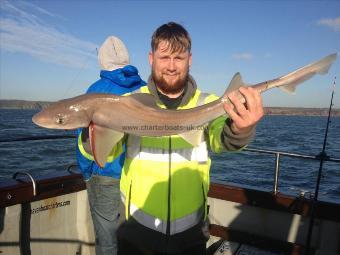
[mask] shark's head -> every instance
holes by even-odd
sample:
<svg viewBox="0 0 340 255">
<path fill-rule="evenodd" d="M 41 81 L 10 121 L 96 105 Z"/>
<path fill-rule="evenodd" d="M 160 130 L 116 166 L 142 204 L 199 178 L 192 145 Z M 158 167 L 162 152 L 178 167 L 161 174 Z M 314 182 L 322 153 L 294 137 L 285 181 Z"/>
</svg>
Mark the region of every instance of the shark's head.
<svg viewBox="0 0 340 255">
<path fill-rule="evenodd" d="M 45 128 L 56 129 L 74 129 L 82 127 L 86 127 L 89 125 L 90 121 L 87 110 L 83 105 L 78 103 L 77 100 L 66 99 L 52 104 L 33 116 L 32 121 L 37 125 Z"/>
</svg>

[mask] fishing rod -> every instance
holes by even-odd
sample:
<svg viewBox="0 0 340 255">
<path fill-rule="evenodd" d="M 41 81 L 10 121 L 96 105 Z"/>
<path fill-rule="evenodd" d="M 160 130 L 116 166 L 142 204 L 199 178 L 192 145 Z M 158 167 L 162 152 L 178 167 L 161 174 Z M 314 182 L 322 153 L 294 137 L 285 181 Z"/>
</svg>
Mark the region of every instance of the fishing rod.
<svg viewBox="0 0 340 255">
<path fill-rule="evenodd" d="M 333 104 L 333 99 L 335 91 L 336 80 L 336 76 L 334 79 L 333 88 L 331 96 L 331 100 L 329 108 L 327 123 L 325 133 L 323 144 L 323 147 L 321 152 L 318 156 L 320 160 L 319 170 L 318 173 L 316 185 L 314 195 L 311 206 L 311 211 L 309 224 L 306 242 L 306 255 L 310 254 L 311 239 L 313 231 L 315 217 L 315 213 L 317 206 L 318 196 L 323 167 L 323 164 L 326 159 L 327 161 L 328 156 L 326 152 L 326 148 L 328 133 L 329 126 L 330 122 L 330 118 Z"/>
</svg>

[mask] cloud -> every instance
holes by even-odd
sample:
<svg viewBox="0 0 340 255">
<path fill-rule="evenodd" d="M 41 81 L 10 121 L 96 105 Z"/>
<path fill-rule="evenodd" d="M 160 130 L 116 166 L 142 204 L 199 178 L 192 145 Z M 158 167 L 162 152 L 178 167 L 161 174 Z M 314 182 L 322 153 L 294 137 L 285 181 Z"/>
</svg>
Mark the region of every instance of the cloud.
<svg viewBox="0 0 340 255">
<path fill-rule="evenodd" d="M 22 7 L 23 6 L 27 6 L 25 7 L 33 9 L 41 13 L 51 17 L 55 17 L 62 18 L 61 16 L 58 16 L 44 9 L 37 6 L 26 1 L 27 2 L 21 2 Z"/>
<path fill-rule="evenodd" d="M 318 21 L 318 25 L 321 25 L 329 27 L 335 31 L 338 32 L 340 31 L 340 17 L 336 17 L 338 18 L 330 19 L 322 19 Z"/>
<path fill-rule="evenodd" d="M 233 59 L 240 60 L 249 60 L 253 59 L 253 55 L 249 53 L 239 53 L 237 54 L 233 54 L 232 57 Z"/>
<path fill-rule="evenodd" d="M 24 2 L 16 1 L 14 6 L 12 2 L 6 1 L 2 1 L 0 8 L 2 14 L 0 20 L 0 49 L 8 52 L 28 54 L 41 61 L 74 68 L 84 68 L 84 62 L 86 65 L 88 58 L 96 58 L 95 50 L 97 46 L 94 43 L 85 41 L 77 38 L 72 35 L 61 32 L 51 24 L 42 18 L 46 16 L 50 18 L 57 18 L 59 17 L 35 5 Z"/>
</svg>

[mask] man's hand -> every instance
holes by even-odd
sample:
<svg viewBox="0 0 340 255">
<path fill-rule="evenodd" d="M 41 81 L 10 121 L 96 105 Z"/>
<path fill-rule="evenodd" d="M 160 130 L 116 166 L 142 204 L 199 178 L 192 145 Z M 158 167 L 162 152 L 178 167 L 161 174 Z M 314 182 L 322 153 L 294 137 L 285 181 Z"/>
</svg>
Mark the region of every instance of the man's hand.
<svg viewBox="0 0 340 255">
<path fill-rule="evenodd" d="M 264 113 L 261 96 L 259 92 L 254 89 L 250 87 L 241 87 L 238 92 L 233 92 L 228 95 L 228 99 L 229 99 L 231 103 L 225 103 L 224 108 L 226 112 L 232 120 L 231 129 L 234 134 L 244 134 L 250 132 L 251 129 L 254 128 L 258 121 L 263 117 Z M 242 102 L 240 98 L 237 94 L 239 92 L 245 99 L 245 103 Z"/>
</svg>

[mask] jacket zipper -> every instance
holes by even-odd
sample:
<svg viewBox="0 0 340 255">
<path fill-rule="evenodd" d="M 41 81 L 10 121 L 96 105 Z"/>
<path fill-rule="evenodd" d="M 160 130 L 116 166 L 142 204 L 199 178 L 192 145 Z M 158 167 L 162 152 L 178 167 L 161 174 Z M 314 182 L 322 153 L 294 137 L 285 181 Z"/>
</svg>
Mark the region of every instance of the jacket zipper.
<svg viewBox="0 0 340 255">
<path fill-rule="evenodd" d="M 128 212 L 126 213 L 128 213 L 128 217 L 126 218 L 130 218 L 131 214 L 130 216 L 130 209 L 131 201 L 131 197 L 132 183 L 132 179 L 130 182 L 129 193 L 129 195 L 127 204 L 128 208 Z"/>
<path fill-rule="evenodd" d="M 168 179 L 168 205 L 167 222 L 166 233 L 167 239 L 167 243 L 169 242 L 170 236 L 170 226 L 171 202 L 171 155 L 172 151 L 171 140 L 171 136 L 169 136 L 169 158 Z M 167 248 L 166 249 L 167 251 Z"/>
<path fill-rule="evenodd" d="M 204 184 L 202 181 L 202 186 L 203 200 L 203 204 L 204 208 L 203 206 L 204 213 L 203 218 L 205 217 L 207 208 L 207 201 L 206 196 L 207 198 L 206 193 L 204 188 Z M 208 216 L 208 213 L 207 214 Z"/>
</svg>

